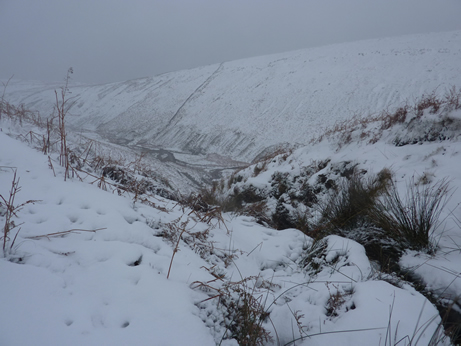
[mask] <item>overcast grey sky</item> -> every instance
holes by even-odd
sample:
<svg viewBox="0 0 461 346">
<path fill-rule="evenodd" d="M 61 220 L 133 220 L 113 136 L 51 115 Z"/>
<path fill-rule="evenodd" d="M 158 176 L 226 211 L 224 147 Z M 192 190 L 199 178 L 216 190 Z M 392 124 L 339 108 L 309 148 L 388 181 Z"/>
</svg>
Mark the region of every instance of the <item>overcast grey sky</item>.
<svg viewBox="0 0 461 346">
<path fill-rule="evenodd" d="M 59 81 L 63 79 L 68 68 L 72 66 L 74 70 L 73 80 L 88 83 L 103 83 L 131 79 L 231 60 L 341 42 L 418 33 L 461 30 L 461 0 L 234 0 L 0 0 L 0 78 L 7 78 L 14 74 L 15 78 Z"/>
</svg>

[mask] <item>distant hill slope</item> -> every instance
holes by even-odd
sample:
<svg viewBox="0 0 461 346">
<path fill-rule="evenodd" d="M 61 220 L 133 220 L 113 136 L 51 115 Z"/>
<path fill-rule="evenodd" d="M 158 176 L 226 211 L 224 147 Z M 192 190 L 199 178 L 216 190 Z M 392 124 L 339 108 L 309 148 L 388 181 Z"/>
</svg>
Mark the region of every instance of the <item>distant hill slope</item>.
<svg viewBox="0 0 461 346">
<path fill-rule="evenodd" d="M 241 160 L 250 161 L 266 148 L 284 143 L 303 143 L 322 128 L 357 114 L 365 115 L 394 107 L 433 91 L 442 93 L 452 85 L 461 86 L 461 31 L 444 33 L 427 34 L 340 44 L 230 62 L 164 74 L 154 77 L 96 86 L 78 86 L 70 88 L 75 102 L 67 119 L 75 129 L 95 131 L 109 139 L 127 144 L 136 144 L 148 147 L 157 146 L 194 153 L 215 153 Z M 55 85 L 29 84 L 25 82 L 12 82 L 7 91 L 7 99 L 11 102 L 24 104 L 47 114 L 53 106 Z"/>
</svg>

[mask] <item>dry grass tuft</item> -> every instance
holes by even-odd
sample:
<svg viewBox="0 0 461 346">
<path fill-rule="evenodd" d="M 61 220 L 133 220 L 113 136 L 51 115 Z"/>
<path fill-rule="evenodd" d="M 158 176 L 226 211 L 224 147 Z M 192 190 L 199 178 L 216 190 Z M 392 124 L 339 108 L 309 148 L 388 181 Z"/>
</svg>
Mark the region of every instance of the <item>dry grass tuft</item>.
<svg viewBox="0 0 461 346">
<path fill-rule="evenodd" d="M 0 239 L 3 239 L 3 244 L 2 248 L 4 257 L 9 255 L 13 249 L 14 244 L 17 236 L 20 230 L 20 227 L 10 244 L 8 244 L 10 241 L 10 234 L 13 229 L 17 228 L 22 224 L 16 224 L 13 219 L 13 217 L 19 218 L 17 214 L 25 205 L 30 204 L 37 202 L 37 200 L 29 200 L 19 205 L 15 205 L 15 201 L 16 195 L 20 192 L 21 188 L 19 185 L 19 177 L 17 177 L 17 172 L 18 171 L 14 170 L 13 178 L 8 198 L 6 198 L 0 194 L 0 198 L 3 202 L 0 201 L 0 216 L 4 216 L 5 222 L 3 228 L 3 234 Z"/>
<path fill-rule="evenodd" d="M 218 304 L 223 314 L 222 322 L 226 329 L 222 339 L 235 339 L 239 345 L 256 346 L 261 346 L 273 341 L 273 337 L 263 324 L 268 320 L 270 321 L 270 312 L 266 309 L 265 305 L 268 292 L 281 287 L 260 278 L 259 276 L 254 276 L 243 278 L 239 281 L 227 281 L 225 276 L 214 275 L 215 279 L 205 282 L 196 281 L 191 284 L 191 288 L 201 290 L 207 293 L 210 297 L 201 303 L 214 299 L 218 299 Z M 221 283 L 220 287 L 216 287 L 216 283 Z"/>
</svg>

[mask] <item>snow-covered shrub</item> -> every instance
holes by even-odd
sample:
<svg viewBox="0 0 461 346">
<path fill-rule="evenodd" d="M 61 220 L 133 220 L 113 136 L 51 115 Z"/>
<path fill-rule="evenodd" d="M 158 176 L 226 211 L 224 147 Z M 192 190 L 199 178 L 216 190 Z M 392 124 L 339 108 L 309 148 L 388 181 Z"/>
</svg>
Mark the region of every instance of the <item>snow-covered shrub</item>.
<svg viewBox="0 0 461 346">
<path fill-rule="evenodd" d="M 190 195 L 182 197 L 180 200 L 180 204 L 187 206 L 196 211 L 206 212 L 214 208 L 218 208 L 223 212 L 237 212 L 241 210 L 242 206 L 242 200 L 237 196 L 224 196 L 216 190 L 216 184 L 211 187 L 204 187 L 200 189 L 198 193 L 191 193 Z"/>
<path fill-rule="evenodd" d="M 275 210 L 272 215 L 272 223 L 275 228 L 281 230 L 283 229 L 294 228 L 296 227 L 295 221 L 290 213 L 289 209 L 289 205 L 285 203 L 284 197 L 278 199 Z"/>
<path fill-rule="evenodd" d="M 146 168 L 143 170 L 137 172 L 137 174 L 132 170 L 122 165 L 104 165 L 101 172 L 103 178 L 104 176 L 121 185 L 119 187 L 123 190 L 133 193 L 136 197 L 143 194 L 152 193 L 165 198 L 176 199 L 175 195 L 171 190 L 171 188 L 166 180 L 160 180 L 160 177 L 152 171 Z"/>
</svg>

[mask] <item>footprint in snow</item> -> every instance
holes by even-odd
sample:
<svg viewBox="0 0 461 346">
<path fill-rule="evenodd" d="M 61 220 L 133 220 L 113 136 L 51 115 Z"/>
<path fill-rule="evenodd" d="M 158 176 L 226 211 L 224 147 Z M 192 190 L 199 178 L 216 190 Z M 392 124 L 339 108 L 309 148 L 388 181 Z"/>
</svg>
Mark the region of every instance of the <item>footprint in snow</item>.
<svg viewBox="0 0 461 346">
<path fill-rule="evenodd" d="M 68 215 L 68 219 L 69 219 L 71 223 L 76 223 L 78 220 L 78 216 L 74 215 L 70 215 L 69 217 Z"/>
<path fill-rule="evenodd" d="M 123 216 L 126 222 L 130 224 L 132 224 L 137 221 L 139 221 L 139 219 L 135 217 L 125 216 Z"/>
<path fill-rule="evenodd" d="M 66 326 L 71 326 L 72 325 L 74 321 L 70 319 L 66 319 L 64 322 Z"/>
</svg>

